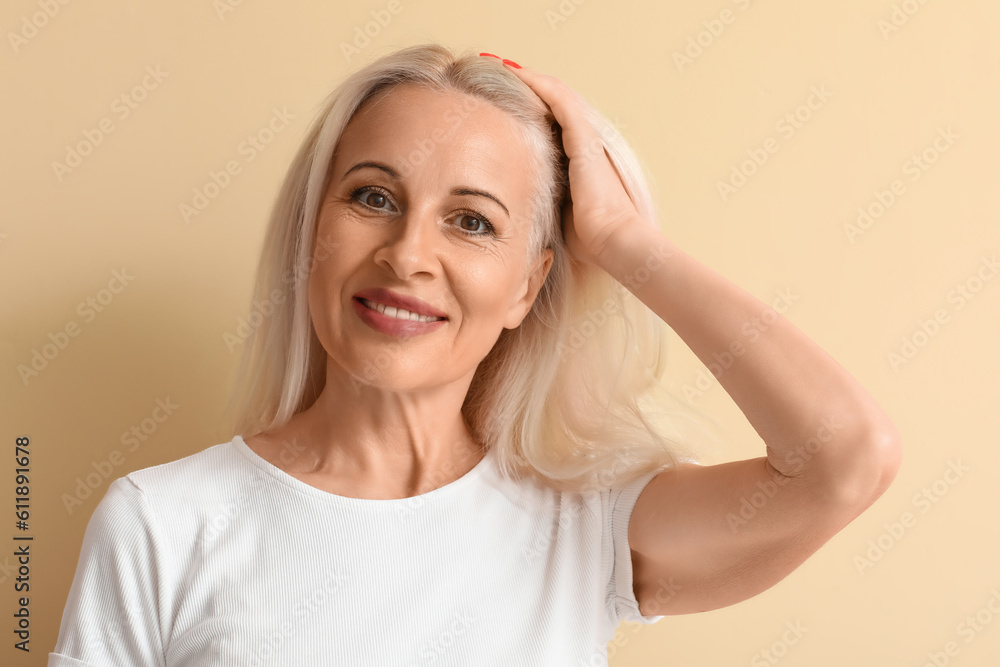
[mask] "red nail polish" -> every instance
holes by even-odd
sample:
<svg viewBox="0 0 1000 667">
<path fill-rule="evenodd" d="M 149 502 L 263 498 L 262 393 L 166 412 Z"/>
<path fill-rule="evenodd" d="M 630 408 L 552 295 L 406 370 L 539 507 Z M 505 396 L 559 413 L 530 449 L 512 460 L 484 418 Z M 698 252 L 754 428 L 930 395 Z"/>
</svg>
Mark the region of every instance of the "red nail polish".
<svg viewBox="0 0 1000 667">
<path fill-rule="evenodd" d="M 515 68 L 519 69 L 523 68 L 520 65 L 515 62 L 511 60 L 505 59 L 501 60 L 505 65 L 509 65 Z"/>
<path fill-rule="evenodd" d="M 480 56 L 484 56 L 493 57 L 498 59 L 502 59 L 500 57 L 491 53 L 481 52 L 483 53 L 479 53 Z"/>
</svg>

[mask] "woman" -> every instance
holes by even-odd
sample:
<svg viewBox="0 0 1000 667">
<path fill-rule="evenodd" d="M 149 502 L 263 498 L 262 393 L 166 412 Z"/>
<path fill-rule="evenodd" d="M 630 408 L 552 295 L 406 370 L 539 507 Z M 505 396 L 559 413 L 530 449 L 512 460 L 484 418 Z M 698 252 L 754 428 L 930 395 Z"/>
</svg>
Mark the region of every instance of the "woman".
<svg viewBox="0 0 1000 667">
<path fill-rule="evenodd" d="M 331 95 L 288 172 L 268 229 L 253 302 L 269 305 L 248 341 L 236 394 L 238 436 L 185 458 L 131 473 L 113 483 L 92 517 L 50 665 L 420 665 L 607 665 L 606 645 L 621 620 L 653 623 L 665 615 L 711 610 L 752 597 L 783 578 L 885 492 L 900 463 L 896 428 L 863 388 L 823 350 L 764 304 L 686 255 L 662 235 L 638 162 L 613 128 L 561 81 L 488 54 L 458 56 L 434 45 L 403 48 L 354 74 Z M 707 467 L 686 459 L 676 417 L 651 400 L 662 374 L 662 321 L 671 326 L 706 364 L 729 354 L 717 377 L 767 444 L 767 456 Z M 751 345 L 740 330 L 755 317 L 770 323 Z"/>
</svg>

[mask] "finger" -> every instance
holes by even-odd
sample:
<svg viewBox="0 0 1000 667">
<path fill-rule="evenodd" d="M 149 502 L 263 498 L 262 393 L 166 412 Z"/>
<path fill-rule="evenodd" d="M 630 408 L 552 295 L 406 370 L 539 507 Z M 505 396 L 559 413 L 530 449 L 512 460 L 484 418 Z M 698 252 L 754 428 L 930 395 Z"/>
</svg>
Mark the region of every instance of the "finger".
<svg viewBox="0 0 1000 667">
<path fill-rule="evenodd" d="M 508 67 L 530 87 L 549 108 L 562 129 L 562 142 L 567 155 L 571 160 L 590 160 L 604 157 L 603 143 L 600 135 L 588 118 L 590 106 L 578 92 L 556 77 L 540 73 L 523 66 L 519 69 Z"/>
</svg>

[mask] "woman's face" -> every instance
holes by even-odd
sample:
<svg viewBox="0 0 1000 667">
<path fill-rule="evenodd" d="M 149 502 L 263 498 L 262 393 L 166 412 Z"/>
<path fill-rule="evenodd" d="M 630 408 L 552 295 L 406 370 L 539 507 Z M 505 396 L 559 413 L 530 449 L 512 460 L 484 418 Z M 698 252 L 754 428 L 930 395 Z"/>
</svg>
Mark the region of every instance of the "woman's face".
<svg viewBox="0 0 1000 667">
<path fill-rule="evenodd" d="M 551 250 L 545 250 L 540 258 L 527 258 L 531 209 L 529 200 L 535 175 L 530 169 L 531 155 L 512 118 L 490 104 L 463 94 L 435 92 L 407 83 L 365 105 L 348 124 L 338 145 L 318 219 L 316 258 L 309 282 L 309 306 L 317 335 L 333 363 L 360 381 L 398 390 L 440 385 L 471 376 L 505 328 L 516 328 L 528 312 L 551 262 Z M 418 322 L 405 312 L 377 312 L 394 303 L 410 312 L 425 313 Z M 393 296 L 419 300 L 414 303 L 393 301 Z"/>
</svg>

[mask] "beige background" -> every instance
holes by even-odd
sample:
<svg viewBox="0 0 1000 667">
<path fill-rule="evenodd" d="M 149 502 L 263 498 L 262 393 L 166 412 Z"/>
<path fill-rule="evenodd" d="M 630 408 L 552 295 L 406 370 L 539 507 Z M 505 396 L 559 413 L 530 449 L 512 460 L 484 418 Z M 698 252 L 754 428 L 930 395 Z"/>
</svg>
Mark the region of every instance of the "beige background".
<svg viewBox="0 0 1000 667">
<path fill-rule="evenodd" d="M 769 303 L 784 289 L 796 296 L 785 314 L 864 383 L 895 419 L 904 437 L 904 462 L 894 485 L 877 503 L 780 584 L 751 600 L 722 610 L 665 619 L 650 627 L 622 625 L 612 665 L 773 665 L 794 666 L 921 665 L 937 652 L 939 664 L 993 665 L 1000 653 L 1000 606 L 996 509 L 998 502 L 997 382 L 1000 281 L 990 267 L 1000 248 L 998 91 L 1000 6 L 992 0 L 810 3 L 783 0 L 508 2 L 480 6 L 457 0 L 410 0 L 357 2 L 71 2 L 10 0 L 3 5 L 3 213 L 0 219 L 0 396 L 3 475 L 0 485 L 0 662 L 41 666 L 51 650 L 88 518 L 111 479 L 230 439 L 217 425 L 240 346 L 225 342 L 244 316 L 265 217 L 280 179 L 317 106 L 331 87 L 359 64 L 401 46 L 426 41 L 493 52 L 565 79 L 615 122 L 652 170 L 663 230 L 689 252 Z M 763 455 L 763 443 L 715 381 L 689 402 L 716 418 L 726 438 L 710 462 Z M 31 535 L 31 654 L 13 650 L 14 534 Z M 31 437 L 31 515 L 27 532 L 14 528 L 14 439 Z M 706 370 L 675 336 L 670 386 L 680 393 Z M 231 160 L 241 170 L 188 222 L 180 211 Z M 68 325 L 80 327 L 37 376 L 22 380 L 19 370 Z M 748 157 L 748 150 L 768 159 L 726 197 L 718 189 Z M 53 169 L 72 147 L 97 133 L 111 128 L 68 174 Z M 276 109 L 291 117 L 253 157 L 243 141 L 269 127 Z M 350 60 L 343 50 L 374 17 L 391 17 Z M 69 512 L 61 498 L 96 471 L 96 487 Z M 849 229 L 862 206 L 880 214 L 878 198 L 895 200 L 866 228 Z M 144 420 L 148 435 L 129 453 L 119 438 Z M 158 399 L 178 406 L 161 424 L 153 420 Z M 792 645 L 783 639 L 787 623 L 807 629 Z M 89 298 L 104 299 L 101 312 L 77 308 Z M 111 278 L 121 270 L 132 277 L 123 289 Z M 903 357 L 905 339 L 916 346 L 910 359 Z M 925 170 L 912 160 L 926 153 Z"/>
</svg>

